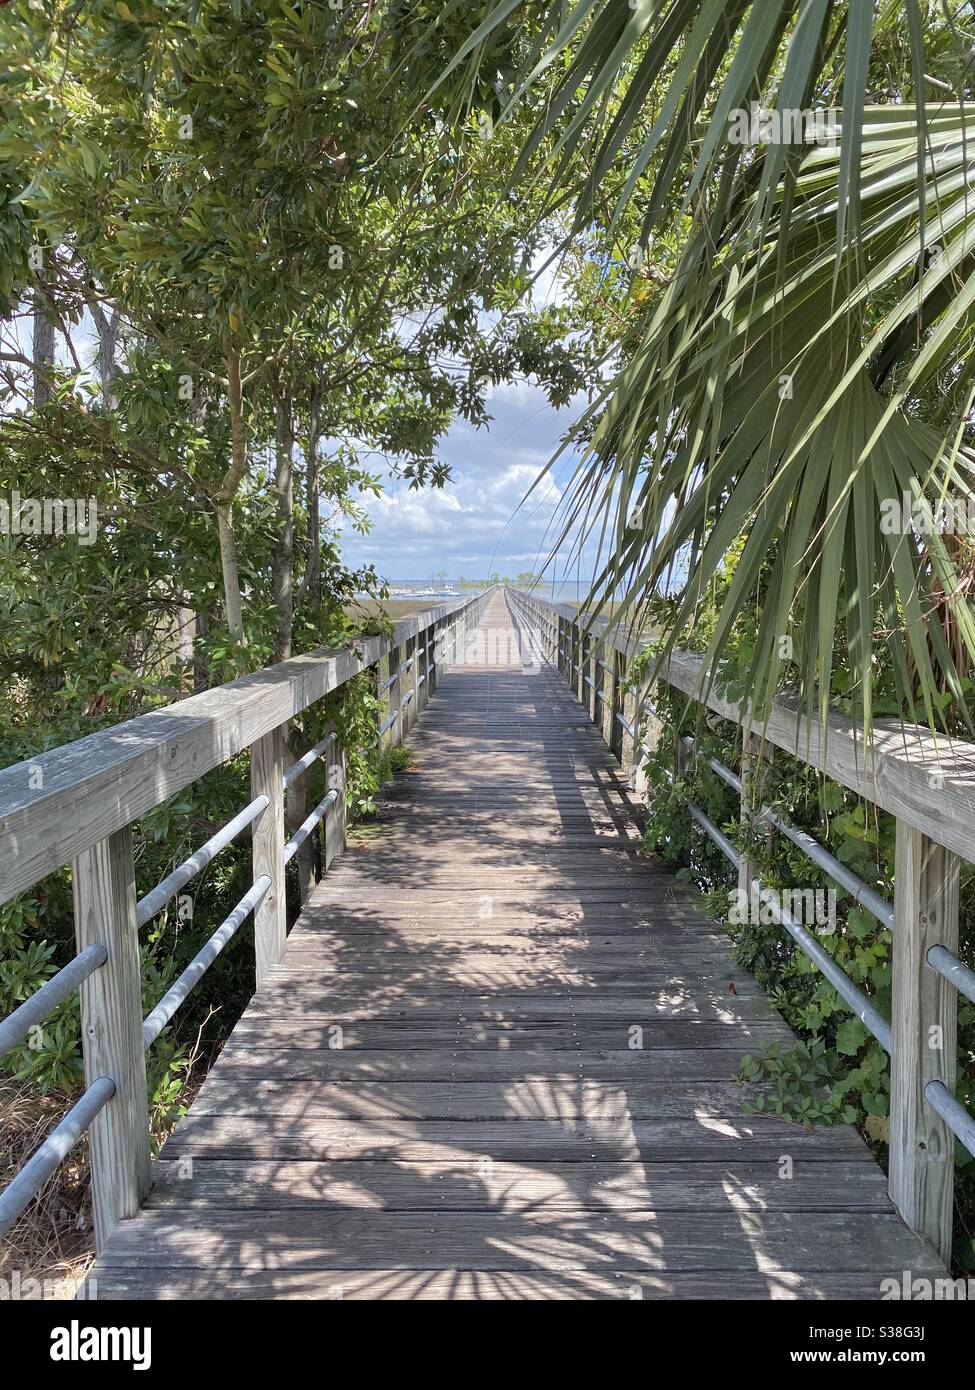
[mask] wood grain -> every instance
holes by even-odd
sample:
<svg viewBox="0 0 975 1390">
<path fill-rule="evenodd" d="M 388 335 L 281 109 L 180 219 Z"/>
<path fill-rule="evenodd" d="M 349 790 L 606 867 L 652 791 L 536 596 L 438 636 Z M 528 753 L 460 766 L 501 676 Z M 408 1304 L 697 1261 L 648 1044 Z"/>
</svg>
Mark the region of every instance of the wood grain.
<svg viewBox="0 0 975 1390">
<path fill-rule="evenodd" d="M 927 1238 L 947 1262 L 952 1257 L 954 1136 L 940 1116 L 923 1099 L 926 1083 L 938 1079 L 954 1094 L 957 1048 L 957 989 L 925 963 L 926 952 L 938 943 L 957 953 L 959 937 L 959 859 L 899 818 L 896 828 L 895 860 L 896 868 L 893 944 L 891 1097 L 890 1122 L 890 1196 L 911 1228 Z"/>
<path fill-rule="evenodd" d="M 96 1117 L 89 1132 L 92 1192 L 96 1247 L 102 1249 L 121 1220 L 135 1216 L 148 1191 L 150 1179 L 147 1085 L 142 1028 L 142 1004 L 134 870 L 131 833 L 126 827 L 76 858 L 72 869 L 76 942 L 79 952 L 96 943 L 106 949 L 108 960 L 82 983 L 80 993 L 82 1041 L 86 1086 L 103 1076 L 115 1083 L 115 1095 Z"/>
<path fill-rule="evenodd" d="M 257 741 L 250 749 L 250 780 L 251 798 L 266 797 L 269 804 L 252 825 L 252 876 L 255 883 L 265 875 L 272 883 L 253 913 L 256 972 L 258 987 L 266 979 L 271 968 L 277 964 L 283 954 L 287 930 L 285 868 L 283 852 L 285 837 L 285 806 L 283 777 L 285 757 L 284 729 L 277 727 Z"/>
</svg>

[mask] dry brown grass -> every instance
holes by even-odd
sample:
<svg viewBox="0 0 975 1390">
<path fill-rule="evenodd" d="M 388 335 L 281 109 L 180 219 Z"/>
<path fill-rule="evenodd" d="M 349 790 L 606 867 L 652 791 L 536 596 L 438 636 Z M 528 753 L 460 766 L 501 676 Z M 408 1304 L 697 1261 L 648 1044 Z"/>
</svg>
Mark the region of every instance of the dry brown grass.
<svg viewBox="0 0 975 1390">
<path fill-rule="evenodd" d="M 402 599 L 389 599 L 382 603 L 374 600 L 357 601 L 346 606 L 346 610 L 351 616 L 370 617 L 383 613 L 394 621 L 411 614 L 424 612 L 446 600 L 420 598 L 414 599 L 404 598 Z"/>
<path fill-rule="evenodd" d="M 83 1277 L 94 1257 L 89 1190 L 88 1144 L 84 1136 L 47 1182 L 0 1245 L 0 1278 L 9 1281 L 18 1270 L 22 1289 L 27 1279 L 60 1283 L 68 1293 Z M 35 1086 L 0 1077 L 0 1185 L 9 1182 L 71 1106 L 74 1098 L 42 1095 Z"/>
</svg>

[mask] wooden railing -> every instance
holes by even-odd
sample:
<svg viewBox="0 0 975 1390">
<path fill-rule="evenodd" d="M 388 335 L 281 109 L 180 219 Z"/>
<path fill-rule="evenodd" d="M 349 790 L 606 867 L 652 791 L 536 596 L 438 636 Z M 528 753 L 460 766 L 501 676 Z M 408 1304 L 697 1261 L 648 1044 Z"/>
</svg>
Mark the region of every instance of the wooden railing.
<svg viewBox="0 0 975 1390">
<path fill-rule="evenodd" d="M 890 1055 L 889 1193 L 896 1208 L 914 1231 L 928 1239 L 947 1263 L 951 1253 L 955 1137 L 975 1154 L 975 1121 L 955 1097 L 957 993 L 975 1002 L 975 974 L 958 956 L 959 875 L 961 860 L 975 861 L 975 746 L 894 721 L 877 721 L 868 743 L 850 721 L 833 710 L 823 727 L 786 699 L 779 699 L 759 728 L 742 708 L 711 690 L 700 656 L 676 652 L 665 667 L 660 678 L 743 730 L 742 775 L 708 756 L 709 767 L 741 796 L 741 825 L 763 824 L 783 834 L 893 933 L 892 1017 L 889 1022 L 804 927 L 756 877 L 752 863 L 699 808 L 688 802 L 688 813 L 737 869 L 739 886 L 758 899 L 821 971 Z M 548 660 L 556 665 L 642 791 L 641 766 L 659 744 L 664 731 L 651 699 L 630 688 L 626 672 L 645 642 L 598 621 L 588 631 L 573 608 L 509 589 L 507 595 L 524 621 L 534 626 Z M 813 838 L 755 799 L 751 769 L 760 742 L 776 746 L 895 816 L 895 899 L 891 905 Z M 672 765 L 677 776 L 698 753 L 694 739 L 676 740 Z"/>
<path fill-rule="evenodd" d="M 285 867 L 325 820 L 324 869 L 345 844 L 345 752 L 334 729 L 287 768 L 287 721 L 341 688 L 361 671 L 374 667 L 382 711 L 373 746 L 401 742 L 437 685 L 439 672 L 456 660 L 493 590 L 487 590 L 397 622 L 391 637 L 370 637 L 341 650 L 322 649 L 268 668 L 0 771 L 0 904 L 67 864 L 72 867 L 77 956 L 0 1024 L 0 1059 L 43 1023 L 55 1006 L 79 990 L 85 1086 L 81 1097 L 0 1195 L 0 1236 L 7 1230 L 85 1131 L 90 1131 L 91 1177 L 96 1247 L 100 1250 L 118 1221 L 135 1213 L 149 1190 L 150 1162 L 145 1054 L 201 977 L 249 916 L 253 917 L 257 985 L 264 983 L 285 949 Z M 252 886 L 146 1018 L 142 1017 L 138 929 L 158 914 L 211 860 L 249 826 L 252 839 Z M 250 752 L 250 803 L 142 899 L 136 899 L 132 822 L 244 749 Z M 287 838 L 285 817 L 287 797 L 298 797 L 304 809 L 304 777 L 320 757 L 326 764 L 327 793 Z"/>
</svg>

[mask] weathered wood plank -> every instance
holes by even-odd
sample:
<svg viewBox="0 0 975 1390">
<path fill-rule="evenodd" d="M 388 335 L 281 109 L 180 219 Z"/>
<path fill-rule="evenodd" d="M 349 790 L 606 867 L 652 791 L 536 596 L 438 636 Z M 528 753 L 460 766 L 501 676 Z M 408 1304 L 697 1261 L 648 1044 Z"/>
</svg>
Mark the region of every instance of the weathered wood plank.
<svg viewBox="0 0 975 1390">
<path fill-rule="evenodd" d="M 433 1160 L 448 1153 L 456 1157 L 532 1162 L 588 1160 L 646 1162 L 677 1158 L 711 1161 L 759 1157 L 775 1163 L 785 1154 L 831 1153 L 836 1157 L 862 1154 L 862 1140 L 846 1125 L 823 1133 L 761 1117 L 670 1118 L 634 1119 L 628 1115 L 606 1120 L 588 1117 L 548 1120 L 514 1117 L 486 1121 L 333 1119 L 326 1117 L 259 1115 L 196 1115 L 192 1109 L 166 1147 L 171 1155 L 331 1160 L 383 1158 L 393 1161 Z"/>
<path fill-rule="evenodd" d="M 554 985 L 536 998 L 504 994 L 478 998 L 472 994 L 427 998 L 424 986 L 418 983 L 411 996 L 363 1001 L 361 991 L 354 996 L 340 995 L 330 998 L 322 988 L 307 991 L 298 986 L 289 993 L 292 1006 L 300 1006 L 303 1023 L 317 1024 L 321 1021 L 346 1023 L 382 1019 L 413 1024 L 452 1025 L 459 1021 L 519 1023 L 582 1020 L 611 1024 L 623 1019 L 627 1025 L 641 1025 L 646 1019 L 730 1023 L 745 1020 L 774 1022 L 777 1018 L 764 996 L 725 996 L 722 1000 L 702 998 L 686 991 L 662 991 L 656 996 L 593 997 Z M 263 989 L 248 1008 L 248 1017 L 254 1019 L 279 1017 L 288 989 L 280 986 L 276 991 Z"/>
<path fill-rule="evenodd" d="M 491 1160 L 413 1162 L 351 1161 L 340 1164 L 319 1161 L 198 1159 L 190 1167 L 178 1161 L 157 1162 L 149 1205 L 156 1208 L 193 1206 L 229 1210 L 252 1208 L 271 1210 L 497 1211 L 502 1212 L 616 1210 L 690 1211 L 714 1209 L 724 1194 L 732 1192 L 739 1211 L 890 1211 L 883 1175 L 874 1163 L 833 1159 L 828 1165 L 799 1158 L 790 1181 L 780 1179 L 777 1159 L 758 1163 L 665 1161 L 654 1165 L 630 1162 L 523 1164 Z"/>
<path fill-rule="evenodd" d="M 454 1048 L 518 1050 L 550 1045 L 585 1049 L 626 1049 L 633 1038 L 633 1050 L 688 1048 L 730 1050 L 738 1056 L 776 1040 L 790 1042 L 793 1036 L 782 1021 L 716 1024 L 706 1020 L 638 1018 L 632 1022 L 602 1025 L 586 1022 L 541 1021 L 509 1024 L 484 1022 L 429 1023 L 375 1019 L 346 1023 L 334 1018 L 303 1018 L 300 1028 L 284 1017 L 256 1018 L 247 1012 L 236 1028 L 237 1039 L 272 1046 L 287 1046 L 295 1050 L 382 1048 L 413 1050 Z M 642 1029 L 642 1038 L 630 1032 L 631 1027 Z"/>
<path fill-rule="evenodd" d="M 482 1269 L 344 1270 L 340 1272 L 312 1269 L 210 1270 L 167 1270 L 164 1282 L 154 1271 L 109 1268 L 98 1270 L 97 1293 L 99 1300 L 134 1299 L 246 1300 L 441 1301 L 546 1301 L 667 1299 L 780 1301 L 836 1299 L 877 1300 L 883 1296 L 876 1272 L 813 1272 L 740 1270 L 731 1280 L 721 1271 L 711 1275 L 648 1271 L 645 1267 L 607 1271 L 571 1269 L 548 1272 L 529 1269 L 498 1271 Z"/>
<path fill-rule="evenodd" d="M 959 858 L 898 818 L 895 851 L 896 878 L 893 947 L 890 1161 L 890 1196 L 910 1227 L 930 1241 L 946 1262 L 952 1257 L 954 1134 L 924 1099 L 924 1086 L 938 1079 L 954 1094 L 957 1049 L 956 1032 L 958 993 L 954 986 L 928 966 L 925 954 L 935 944 L 957 952 L 959 936 Z"/>
<path fill-rule="evenodd" d="M 302 1080 L 389 1079 L 397 1077 L 438 1080 L 518 1079 L 547 1065 L 559 1072 L 569 1067 L 584 1068 L 586 1077 L 602 1079 L 625 1079 L 645 1075 L 683 1085 L 712 1080 L 732 1080 L 738 1071 L 739 1053 L 726 1049 L 696 1049 L 628 1051 L 598 1049 L 586 1052 L 582 1064 L 578 1048 L 526 1048 L 515 1051 L 475 1049 L 460 1051 L 455 1048 L 408 1051 L 367 1049 L 310 1049 L 252 1046 L 232 1037 L 217 1063 L 221 1076 Z"/>
<path fill-rule="evenodd" d="M 164 1259 L 168 1268 L 260 1269 L 272 1258 L 275 1269 L 450 1268 L 554 1271 L 619 1265 L 668 1272 L 754 1271 L 757 1261 L 795 1271 L 874 1271 L 877 1277 L 942 1271 L 940 1261 L 919 1251 L 918 1242 L 894 1213 L 854 1212 L 773 1212 L 738 1214 L 734 1212 L 538 1212 L 528 1214 L 299 1210 L 202 1211 L 192 1208 L 145 1208 L 137 1222 L 123 1223 L 100 1261 L 100 1269 L 127 1267 L 143 1270 Z"/>
<path fill-rule="evenodd" d="M 193 1115 L 209 1114 L 283 1116 L 306 1118 L 365 1118 L 494 1120 L 517 1119 L 680 1119 L 705 1124 L 711 1119 L 741 1119 L 742 1086 L 731 1082 L 674 1085 L 638 1075 L 623 1082 L 594 1079 L 571 1071 L 542 1073 L 492 1082 L 451 1079 L 378 1082 L 356 1079 L 347 1083 L 238 1079 L 218 1069 L 211 1073 L 194 1103 Z M 791 1133 L 781 1122 L 769 1121 L 784 1139 Z M 864 1159 L 870 1158 L 866 1145 L 859 1146 Z M 827 1135 L 821 1142 L 832 1152 Z"/>
<path fill-rule="evenodd" d="M 124 828 L 79 856 L 72 867 L 76 943 L 79 953 L 95 943 L 104 947 L 108 956 L 104 964 L 85 979 L 80 988 L 81 1028 L 86 1086 L 105 1076 L 115 1083 L 115 1095 L 94 1119 L 89 1135 L 94 1223 L 97 1249 L 102 1249 L 121 1220 L 135 1215 L 149 1188 L 150 1178 L 147 1087 L 142 1026 L 142 1004 L 134 870 L 131 830 Z"/>
</svg>

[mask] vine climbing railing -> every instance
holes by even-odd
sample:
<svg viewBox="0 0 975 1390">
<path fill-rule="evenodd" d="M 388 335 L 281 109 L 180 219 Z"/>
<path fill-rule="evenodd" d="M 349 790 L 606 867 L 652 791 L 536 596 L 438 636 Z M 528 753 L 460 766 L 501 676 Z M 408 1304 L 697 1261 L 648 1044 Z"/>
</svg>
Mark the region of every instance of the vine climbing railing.
<svg viewBox="0 0 975 1390">
<path fill-rule="evenodd" d="M 742 775 L 708 756 L 709 767 L 741 796 L 741 825 L 763 824 L 787 836 L 802 852 L 893 933 L 892 1018 L 888 1021 L 774 893 L 761 885 L 750 862 L 700 808 L 688 802 L 687 812 L 736 868 L 739 887 L 754 895 L 820 970 L 890 1056 L 889 1196 L 905 1221 L 948 1261 L 951 1252 L 955 1138 L 975 1155 L 975 1120 L 955 1097 L 957 994 L 975 1002 L 975 973 L 958 957 L 959 879 L 961 860 L 975 861 L 975 746 L 894 721 L 877 720 L 869 744 L 847 718 L 831 711 L 824 727 L 781 698 L 758 729 L 741 708 L 703 686 L 703 659 L 683 651 L 670 657 L 660 678 L 743 730 Z M 652 702 L 627 680 L 630 664 L 646 643 L 601 621 L 586 627 L 574 608 L 508 589 L 508 595 L 521 619 L 536 630 L 538 645 L 565 678 L 622 763 L 639 781 L 641 764 L 657 747 L 663 731 Z M 894 903 L 888 903 L 811 836 L 768 807 L 754 804 L 752 769 L 763 743 L 777 746 L 896 817 Z M 683 737 L 674 748 L 675 775 L 698 755 L 694 738 Z"/>
<path fill-rule="evenodd" d="M 0 904 L 69 863 L 72 870 L 77 955 L 0 1024 L 0 1059 L 19 1044 L 74 992 L 79 991 L 85 1079 L 83 1094 L 0 1195 L 0 1237 L 86 1131 L 90 1133 L 92 1199 L 96 1246 L 100 1250 L 118 1222 L 138 1211 L 151 1183 L 145 1054 L 214 960 L 250 916 L 253 920 L 257 985 L 264 983 L 285 949 L 285 868 L 324 822 L 323 865 L 326 869 L 345 844 L 345 751 L 335 729 L 287 767 L 287 722 L 365 671 L 374 668 L 381 713 L 373 746 L 401 742 L 436 688 L 438 673 L 457 659 L 493 590 L 452 602 L 397 622 L 391 636 L 367 637 L 346 649 L 312 651 L 0 771 Z M 138 930 L 158 914 L 217 854 L 249 827 L 252 840 L 252 886 L 145 1019 L 142 1015 Z M 249 750 L 251 800 L 237 815 L 141 899 L 137 899 L 131 824 L 156 806 L 243 750 Z M 285 828 L 286 799 L 294 795 L 304 807 L 304 777 L 318 759 L 326 760 L 328 792 L 288 837 Z"/>
</svg>

